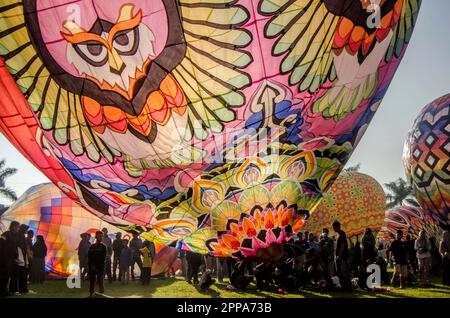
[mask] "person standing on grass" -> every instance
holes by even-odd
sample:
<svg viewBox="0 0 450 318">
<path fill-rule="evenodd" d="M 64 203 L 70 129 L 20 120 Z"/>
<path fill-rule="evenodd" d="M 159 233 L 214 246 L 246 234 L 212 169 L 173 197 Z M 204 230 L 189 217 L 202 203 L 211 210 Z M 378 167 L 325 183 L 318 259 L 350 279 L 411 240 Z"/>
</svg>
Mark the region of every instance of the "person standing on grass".
<svg viewBox="0 0 450 318">
<path fill-rule="evenodd" d="M 439 251 L 442 257 L 442 281 L 444 286 L 450 286 L 450 231 L 446 230 L 443 233 L 442 241 L 441 239 L 439 246 Z"/>
<path fill-rule="evenodd" d="M 119 261 L 119 281 L 121 281 L 123 285 L 124 284 L 128 284 L 129 280 L 130 273 L 130 269 L 133 259 L 133 253 L 129 246 L 129 242 L 127 239 L 123 239 L 122 242 L 122 247 L 120 256 Z"/>
<path fill-rule="evenodd" d="M 197 253 L 191 252 L 186 252 L 186 257 L 188 265 L 187 276 L 187 282 L 191 284 L 195 284 L 195 285 L 199 283 L 198 275 L 199 273 L 200 267 L 202 264 L 202 255 Z"/>
<path fill-rule="evenodd" d="M 131 265 L 131 275 L 133 282 L 135 279 L 135 272 L 134 274 L 135 264 L 139 265 L 138 266 L 140 271 L 142 272 L 142 262 L 141 257 L 140 250 L 142 247 L 142 241 L 138 236 L 138 235 L 135 231 L 132 235 L 133 237 L 130 242 L 130 248 L 132 252 L 133 256 L 132 262 Z"/>
<path fill-rule="evenodd" d="M 105 262 L 107 255 L 107 247 L 103 243 L 103 232 L 97 231 L 95 235 L 96 242 L 90 246 L 88 253 L 88 262 L 90 285 L 90 296 L 91 298 L 94 294 L 96 282 L 99 287 L 99 291 L 102 295 L 104 292 L 104 286 L 105 266 Z"/>
<path fill-rule="evenodd" d="M 153 244 L 149 241 L 144 241 L 143 246 L 140 250 L 140 252 L 143 258 L 142 264 L 141 281 L 143 285 L 149 285 L 150 283 L 151 274 L 151 270 L 155 253 L 155 249 Z"/>
<path fill-rule="evenodd" d="M 0 244 L 2 249 L 0 260 L 0 296 L 8 296 L 9 294 L 8 287 L 11 283 L 12 277 L 13 272 L 14 262 L 17 257 L 18 231 L 19 231 L 20 223 L 16 221 L 12 221 L 9 226 L 9 230 L 3 233 L 0 238 L 1 240 Z"/>
<path fill-rule="evenodd" d="M 394 273 L 392 277 L 391 284 L 395 285 L 394 284 L 397 277 L 399 277 L 400 285 L 401 289 L 405 288 L 406 279 L 408 275 L 408 255 L 407 248 L 405 242 L 401 239 L 403 238 L 403 234 L 402 230 L 398 230 L 396 235 L 396 239 L 391 244 L 388 251 L 389 252 L 394 263 Z"/>
<path fill-rule="evenodd" d="M 42 284 L 45 280 L 45 259 L 47 255 L 47 248 L 44 239 L 42 235 L 38 235 L 36 238 L 36 243 L 32 246 L 33 258 L 33 265 L 31 269 L 30 279 L 32 283 L 37 283 Z"/>
<path fill-rule="evenodd" d="M 81 279 L 83 279 L 88 273 L 88 252 L 91 245 L 90 240 L 90 234 L 86 233 L 81 233 L 80 236 L 81 240 L 77 249 L 78 251 L 79 266 L 81 275 Z"/>
<path fill-rule="evenodd" d="M 113 281 L 117 280 L 117 269 L 119 266 L 119 262 L 121 253 L 123 246 L 122 234 L 119 231 L 116 235 L 112 245 L 113 253 L 113 270 L 112 268 Z M 119 282 L 120 280 L 120 274 L 119 276 Z"/>
<path fill-rule="evenodd" d="M 32 246 L 33 248 L 34 231 L 30 229 L 26 232 L 27 256 L 28 260 L 29 261 L 27 271 L 27 279 L 28 277 L 31 281 L 31 274 L 33 263 L 33 257 Z"/>
<path fill-rule="evenodd" d="M 108 279 L 108 283 L 112 283 L 113 279 L 112 278 L 112 274 L 111 269 L 112 265 L 111 260 L 113 252 L 112 246 L 112 242 L 111 237 L 110 239 L 108 235 L 108 231 L 107 227 L 102 229 L 103 235 L 103 243 L 106 247 L 107 249 L 107 253 L 105 261 L 105 273 Z"/>
<path fill-rule="evenodd" d="M 417 253 L 416 255 L 418 260 L 420 279 L 423 285 L 428 285 L 428 275 L 430 270 L 431 264 L 431 252 L 430 254 L 431 246 L 429 240 L 426 235 L 425 231 L 421 230 L 418 237 L 415 242 L 415 249 Z"/>
<path fill-rule="evenodd" d="M 20 295 L 28 292 L 28 271 L 29 263 L 27 249 L 26 233 L 28 229 L 28 226 L 24 224 L 20 224 L 17 240 L 17 250 L 16 257 L 14 261 L 12 273 L 10 283 L 9 290 L 11 294 L 18 294 Z"/>
<path fill-rule="evenodd" d="M 408 256 L 408 260 L 411 267 L 414 275 L 417 275 L 418 269 L 418 263 L 416 255 L 415 246 L 415 241 L 412 239 L 410 234 L 407 234 L 405 238 L 406 238 L 405 242 L 407 250 Z"/>
<path fill-rule="evenodd" d="M 352 292 L 351 275 L 348 263 L 348 244 L 346 234 L 341 228 L 340 222 L 336 221 L 332 225 L 334 230 L 338 235 L 336 248 L 335 253 L 335 257 L 336 273 L 339 278 L 340 284 L 342 286 L 342 290 Z"/>
</svg>

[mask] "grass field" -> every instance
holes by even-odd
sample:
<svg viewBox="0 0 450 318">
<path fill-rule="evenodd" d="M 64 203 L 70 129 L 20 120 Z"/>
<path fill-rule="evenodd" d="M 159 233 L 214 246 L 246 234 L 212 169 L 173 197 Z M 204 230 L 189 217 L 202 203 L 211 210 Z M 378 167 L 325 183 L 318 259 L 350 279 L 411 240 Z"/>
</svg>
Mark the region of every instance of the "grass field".
<svg viewBox="0 0 450 318">
<path fill-rule="evenodd" d="M 254 298 L 258 297 L 277 298 L 328 298 L 332 297 L 367 298 L 372 298 L 376 297 L 387 298 L 450 298 L 450 287 L 445 287 L 435 280 L 432 287 L 426 288 L 410 288 L 402 290 L 397 288 L 391 288 L 390 292 L 377 293 L 373 292 L 359 291 L 351 294 L 337 293 L 322 293 L 307 291 L 285 295 L 280 295 L 275 293 L 257 291 L 255 285 L 250 285 L 249 289 L 245 292 L 235 291 L 230 291 L 226 289 L 227 283 L 213 285 L 209 291 L 202 291 L 184 281 L 181 277 L 166 279 L 152 279 L 150 286 L 143 287 L 137 280 L 136 282 L 130 281 L 128 285 L 124 285 L 119 282 L 115 282 L 111 284 L 105 282 L 105 294 L 112 297 L 129 298 L 146 298 L 150 297 L 157 298 Z M 30 289 L 36 293 L 13 297 L 36 298 L 83 298 L 88 296 L 88 282 L 83 282 L 80 289 L 69 289 L 64 280 L 47 281 L 41 285 L 30 285 Z"/>
</svg>

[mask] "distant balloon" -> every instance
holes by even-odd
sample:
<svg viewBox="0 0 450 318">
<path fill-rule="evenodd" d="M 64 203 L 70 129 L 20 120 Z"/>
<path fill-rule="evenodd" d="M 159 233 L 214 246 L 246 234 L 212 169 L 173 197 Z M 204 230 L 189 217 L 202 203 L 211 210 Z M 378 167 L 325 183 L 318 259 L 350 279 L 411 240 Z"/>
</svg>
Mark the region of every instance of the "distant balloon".
<svg viewBox="0 0 450 318">
<path fill-rule="evenodd" d="M 434 237 L 438 238 L 442 235 L 442 230 L 439 226 L 438 222 L 425 212 L 422 208 L 410 206 L 399 206 L 386 211 L 385 215 L 384 224 L 378 236 L 386 240 L 391 241 L 395 238 L 398 230 L 402 230 L 404 237 L 408 234 L 414 239 L 418 237 L 420 231 L 424 230 L 427 234 L 428 237 Z"/>
<path fill-rule="evenodd" d="M 46 262 L 46 270 L 53 276 L 66 276 L 70 274 L 69 265 L 74 264 L 78 265 L 78 256 L 77 251 L 81 233 L 89 233 L 93 243 L 95 232 L 107 227 L 110 238 L 114 239 L 116 233 L 121 232 L 123 238 L 131 239 L 129 234 L 103 221 L 87 211 L 65 195 L 53 184 L 48 183 L 35 186 L 27 190 L 0 218 L 1 231 L 8 229 L 10 221 L 16 221 L 28 225 L 35 235 L 43 235 L 48 251 Z M 157 275 L 168 271 L 177 258 L 178 250 L 174 248 L 157 245 L 156 249 L 157 253 L 153 265 L 152 274 Z"/>
<path fill-rule="evenodd" d="M 382 100 L 409 43 L 421 4 L 420 0 L 382 0 L 378 12 L 367 1 L 315 0 L 284 1 L 276 0 L 151 0 L 109 0 L 107 7 L 101 0 L 81 0 L 74 2 L 59 0 L 12 0 L 0 3 L 0 129 L 17 148 L 71 198 L 78 201 L 91 212 L 126 231 L 137 230 L 147 238 L 165 244 L 178 244 L 189 251 L 225 255 L 266 255 L 267 244 L 279 246 L 291 229 L 298 231 L 311 210 L 336 178 L 360 140 Z"/>
<path fill-rule="evenodd" d="M 311 232 L 318 236 L 322 231 L 323 228 L 328 228 L 332 234 L 332 222 L 339 221 L 343 230 L 344 230 L 349 238 L 356 238 L 362 235 L 366 228 L 370 228 L 375 232 L 380 230 L 383 224 L 386 207 L 386 199 L 384 191 L 381 185 L 373 178 L 367 175 L 356 172 L 347 172 L 343 171 L 338 177 L 331 188 L 324 194 L 324 198 L 306 222 L 303 230 Z"/>
<path fill-rule="evenodd" d="M 423 209 L 436 220 L 443 225 L 450 226 L 450 220 L 449 216 L 450 210 L 450 93 L 436 100 L 424 107 L 416 119 L 412 128 L 405 142 L 404 157 L 404 164 L 407 176 L 413 188 L 415 195 Z"/>
</svg>

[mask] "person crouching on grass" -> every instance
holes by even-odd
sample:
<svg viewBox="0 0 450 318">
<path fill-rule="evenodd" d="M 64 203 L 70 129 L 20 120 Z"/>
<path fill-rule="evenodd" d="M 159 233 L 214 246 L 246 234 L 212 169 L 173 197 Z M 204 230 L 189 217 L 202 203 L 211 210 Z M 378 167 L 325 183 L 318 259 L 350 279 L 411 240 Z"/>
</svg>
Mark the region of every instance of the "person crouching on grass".
<svg viewBox="0 0 450 318">
<path fill-rule="evenodd" d="M 104 281 L 105 267 L 105 263 L 107 252 L 106 246 L 102 243 L 103 239 L 103 232 L 97 231 L 95 235 L 96 242 L 90 246 L 88 254 L 88 264 L 90 284 L 90 297 L 93 297 L 96 281 L 99 286 L 99 291 L 102 295 L 104 292 Z"/>
<path fill-rule="evenodd" d="M 148 241 L 144 241 L 143 246 L 144 247 L 139 250 L 143 258 L 142 266 L 141 281 L 143 285 L 148 285 L 150 284 L 151 272 L 155 251 L 154 244 Z"/>
</svg>

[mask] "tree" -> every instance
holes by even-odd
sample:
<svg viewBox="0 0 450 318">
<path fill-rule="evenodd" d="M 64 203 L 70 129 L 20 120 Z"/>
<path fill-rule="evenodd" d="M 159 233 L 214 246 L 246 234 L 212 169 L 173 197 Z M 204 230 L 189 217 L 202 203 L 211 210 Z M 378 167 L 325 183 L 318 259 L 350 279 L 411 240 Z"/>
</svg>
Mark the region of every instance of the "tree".
<svg viewBox="0 0 450 318">
<path fill-rule="evenodd" d="M 414 196 L 412 187 L 408 183 L 408 182 L 401 178 L 397 180 L 389 183 L 385 183 L 384 186 L 388 189 L 389 193 L 386 196 L 387 202 L 387 206 L 389 209 L 407 204 L 413 206 L 418 207 L 420 206 Z"/>
<path fill-rule="evenodd" d="M 0 197 L 13 201 L 17 200 L 17 196 L 15 192 L 13 190 L 6 186 L 6 179 L 11 176 L 15 174 L 18 170 L 14 168 L 9 168 L 5 167 L 6 163 L 4 159 L 3 159 L 1 160 L 0 161 Z"/>
<path fill-rule="evenodd" d="M 347 172 L 358 172 L 360 170 L 361 164 L 362 163 L 359 163 L 355 165 L 344 169 Z"/>
</svg>

